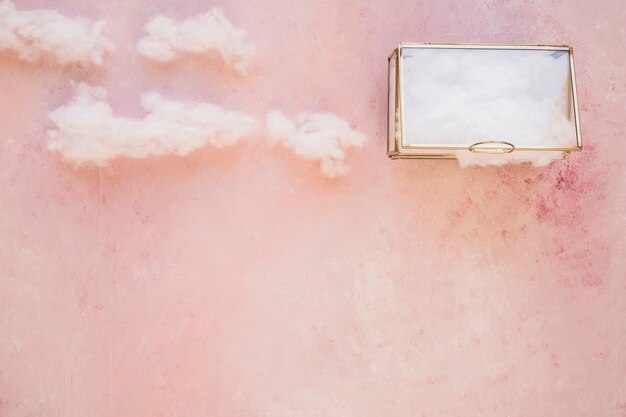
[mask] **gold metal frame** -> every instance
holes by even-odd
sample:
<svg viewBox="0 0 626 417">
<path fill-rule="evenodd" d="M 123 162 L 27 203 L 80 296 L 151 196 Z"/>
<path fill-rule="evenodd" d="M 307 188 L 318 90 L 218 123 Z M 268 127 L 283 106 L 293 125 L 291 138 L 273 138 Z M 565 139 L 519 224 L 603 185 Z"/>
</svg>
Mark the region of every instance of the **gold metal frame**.
<svg viewBox="0 0 626 417">
<path fill-rule="evenodd" d="M 477 142 L 469 146 L 468 149 L 471 152 L 476 153 L 499 154 L 504 154 L 513 152 L 516 148 L 515 145 L 505 141 L 484 141 L 480 142 Z M 494 144 L 500 144 L 504 146 L 499 147 L 495 147 L 491 146 L 482 148 L 479 146 L 484 145 L 491 145 Z"/>
<path fill-rule="evenodd" d="M 391 90 L 388 91 L 388 119 L 387 155 L 393 159 L 456 159 L 456 154 L 437 151 L 452 151 L 467 150 L 477 153 L 489 153 L 506 154 L 515 151 L 545 151 L 563 152 L 564 157 L 573 151 L 582 151 L 583 147 L 575 76 L 573 48 L 565 45 L 547 45 L 458 43 L 423 43 L 401 42 L 388 58 L 388 76 L 391 77 L 391 61 L 395 59 L 395 88 L 394 119 L 399 118 L 394 124 L 393 129 L 389 124 L 390 115 L 392 110 L 389 103 Z M 567 106 L 570 110 L 573 103 L 577 145 L 573 147 L 551 147 L 547 146 L 527 147 L 517 147 L 510 143 L 502 141 L 487 141 L 475 143 L 469 146 L 447 145 L 407 145 L 405 134 L 405 118 L 404 97 L 402 60 L 403 50 L 408 48 L 445 49 L 499 49 L 512 50 L 516 49 L 529 50 L 542 50 L 565 51 L 569 52 L 570 66 L 571 87 L 568 91 L 568 96 L 574 102 Z M 481 145 L 501 143 L 504 147 L 477 148 Z M 396 147 L 392 150 L 389 145 L 393 142 Z M 400 136 L 396 131 L 396 127 L 400 127 Z M 425 153 L 426 149 L 436 153 Z M 393 133 L 394 137 L 389 137 Z"/>
</svg>

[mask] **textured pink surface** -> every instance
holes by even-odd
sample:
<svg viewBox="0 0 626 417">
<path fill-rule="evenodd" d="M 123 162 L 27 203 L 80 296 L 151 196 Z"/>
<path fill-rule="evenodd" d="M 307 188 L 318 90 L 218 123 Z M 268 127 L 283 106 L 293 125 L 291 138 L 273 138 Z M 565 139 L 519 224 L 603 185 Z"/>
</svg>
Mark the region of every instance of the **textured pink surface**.
<svg viewBox="0 0 626 417">
<path fill-rule="evenodd" d="M 47 67 L 21 63 L 6 54 L 0 59 L 0 416 L 407 416 L 626 416 L 626 254 L 624 242 L 626 202 L 624 198 L 626 19 L 624 1 L 397 1 L 393 2 L 345 1 L 107 1 L 18 1 L 19 8 L 57 8 L 65 14 L 108 19 L 107 33 L 118 43 L 118 53 L 100 69 Z M 454 162 L 388 161 L 384 154 L 386 111 L 386 57 L 399 40 L 569 44 L 575 49 L 586 152 L 544 169 L 522 166 L 460 170 Z M 333 111 L 351 122 L 370 139 L 363 151 L 351 153 L 352 175 L 334 181 L 321 178 L 316 164 L 298 159 L 284 150 L 267 150 L 262 139 L 224 151 L 207 148 L 184 158 L 169 157 L 140 161 L 116 161 L 110 168 L 73 170 L 45 149 L 46 113 L 71 97 L 70 78 L 106 85 L 116 113 L 140 117 L 139 93 L 152 88 L 177 99 L 202 99 L 263 117 L 271 107 L 293 114 L 303 111 Z M 201 12 L 219 5 L 235 24 L 247 29 L 260 50 L 253 71 L 244 79 L 201 58 L 155 66 L 132 52 L 144 22 L 158 12 L 181 18 Z"/>
</svg>

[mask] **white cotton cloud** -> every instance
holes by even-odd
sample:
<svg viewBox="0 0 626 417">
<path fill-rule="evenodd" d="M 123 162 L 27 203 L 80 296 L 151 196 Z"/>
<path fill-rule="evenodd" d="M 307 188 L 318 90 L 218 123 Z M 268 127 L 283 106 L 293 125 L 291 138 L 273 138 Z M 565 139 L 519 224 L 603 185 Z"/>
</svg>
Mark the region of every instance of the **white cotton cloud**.
<svg viewBox="0 0 626 417">
<path fill-rule="evenodd" d="M 507 154 L 473 154 L 470 152 L 464 151 L 456 154 L 460 166 L 464 168 L 474 166 L 500 166 L 512 163 L 529 163 L 537 167 L 547 166 L 555 160 L 559 159 L 563 159 L 563 152 L 552 152 L 544 151 L 540 152 L 534 151 L 517 151 Z"/>
<path fill-rule="evenodd" d="M 159 15 L 146 24 L 144 28 L 148 35 L 140 40 L 137 46 L 137 51 L 142 55 L 148 58 L 159 61 L 169 61 L 184 53 L 200 54 L 209 51 L 218 51 L 227 63 L 231 65 L 240 73 L 245 73 L 249 66 L 256 52 L 256 46 L 247 40 L 247 36 L 245 31 L 232 25 L 220 9 L 216 8 L 177 23 L 164 15 Z"/>
<path fill-rule="evenodd" d="M 0 51 L 8 50 L 16 53 L 20 59 L 31 62 L 36 62 L 43 55 L 49 56 L 60 64 L 90 62 L 97 65 L 101 65 L 105 54 L 113 52 L 115 48 L 111 40 L 101 34 L 105 23 L 103 20 L 92 22 L 82 18 L 68 18 L 53 10 L 19 11 L 10 0 L 0 1 Z"/>
<path fill-rule="evenodd" d="M 109 103 L 104 89 L 81 83 L 76 86 L 75 93 L 70 103 L 51 112 L 49 117 L 56 127 L 48 132 L 48 148 L 61 154 L 64 160 L 77 165 L 89 164 L 103 166 L 113 159 L 119 157 L 142 158 L 170 154 L 185 155 L 208 144 L 220 148 L 231 146 L 254 131 L 257 125 L 256 121 L 245 113 L 225 110 L 218 106 L 208 103 L 171 101 L 166 99 L 154 91 L 142 95 L 141 102 L 149 114 L 141 119 L 115 116 Z"/>
<path fill-rule="evenodd" d="M 309 114 L 301 114 L 297 119 L 297 125 L 280 111 L 272 110 L 267 116 L 267 132 L 273 143 L 280 143 L 301 157 L 311 160 L 319 160 L 322 174 L 327 177 L 332 178 L 346 174 L 349 170 L 349 166 L 345 162 L 345 149 L 352 147 L 361 147 L 365 141 L 365 137 L 351 128 L 347 122 L 335 115 L 327 113 Z"/>
<path fill-rule="evenodd" d="M 406 136 L 408 144 L 423 144 L 445 146 L 467 146 L 484 141 L 503 141 L 513 144 L 517 148 L 548 147 L 571 147 L 577 145 L 571 93 L 569 57 L 566 51 L 534 50 L 438 49 L 418 48 L 403 50 L 403 62 Z M 561 154 L 518 150 L 506 155 L 494 155 L 474 154 L 465 150 L 456 152 L 462 166 L 477 165 L 500 165 L 511 162 L 530 162 L 536 165 L 545 165 Z"/>
</svg>

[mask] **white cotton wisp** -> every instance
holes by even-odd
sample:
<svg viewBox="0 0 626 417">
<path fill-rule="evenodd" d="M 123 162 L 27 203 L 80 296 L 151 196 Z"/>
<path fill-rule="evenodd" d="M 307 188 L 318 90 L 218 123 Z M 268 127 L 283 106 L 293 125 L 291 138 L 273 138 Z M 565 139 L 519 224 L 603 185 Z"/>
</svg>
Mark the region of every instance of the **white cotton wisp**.
<svg viewBox="0 0 626 417">
<path fill-rule="evenodd" d="M 60 64 L 81 63 L 90 62 L 96 65 L 102 65 L 105 54 L 111 53 L 115 50 L 113 42 L 102 34 L 105 21 L 91 22 L 82 18 L 69 18 L 53 10 L 19 11 L 10 0 L 0 1 L 0 51 L 6 50 L 12 51 L 22 60 L 30 62 L 37 62 L 44 54 Z"/>
<path fill-rule="evenodd" d="M 137 49 L 138 53 L 147 58 L 163 62 L 174 60 L 181 54 L 200 54 L 210 51 L 216 51 L 220 53 L 224 60 L 242 74 L 247 71 L 256 52 L 255 44 L 247 40 L 247 35 L 245 31 L 234 26 L 225 16 L 221 10 L 216 8 L 205 13 L 194 16 L 182 21 L 177 22 L 163 15 L 158 15 L 145 25 L 144 29 L 147 35 L 138 42 Z"/>
<path fill-rule="evenodd" d="M 320 161 L 320 168 L 323 175 L 329 178 L 345 175 L 349 171 L 349 167 L 345 161 L 346 156 L 345 149 L 352 147 L 361 147 L 365 141 L 365 137 L 351 128 L 349 123 L 335 115 L 328 113 L 302 114 L 297 118 L 295 123 L 280 111 L 272 110 L 267 116 L 267 132 L 272 143 L 279 143 L 286 147 L 302 158 Z"/>
</svg>

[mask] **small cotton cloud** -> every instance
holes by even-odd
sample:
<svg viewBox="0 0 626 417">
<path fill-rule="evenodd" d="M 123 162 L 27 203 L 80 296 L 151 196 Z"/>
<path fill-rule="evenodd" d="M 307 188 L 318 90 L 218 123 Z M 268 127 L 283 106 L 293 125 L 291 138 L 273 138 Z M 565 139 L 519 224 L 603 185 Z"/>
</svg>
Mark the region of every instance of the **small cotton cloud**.
<svg viewBox="0 0 626 417">
<path fill-rule="evenodd" d="M 245 113 L 225 110 L 215 104 L 196 102 L 184 102 L 168 100 L 154 91 L 142 95 L 141 102 L 149 114 L 142 119 L 115 116 L 107 99 L 106 90 L 80 82 L 75 87 L 75 94 L 69 103 L 51 112 L 49 117 L 56 127 L 48 132 L 48 148 L 61 154 L 63 159 L 78 166 L 91 164 L 104 167 L 110 160 L 118 157 L 141 158 L 171 154 L 183 156 L 208 144 L 220 148 L 231 146 L 254 131 L 257 125 L 256 121 Z"/>
<path fill-rule="evenodd" d="M 104 55 L 114 51 L 114 43 L 102 34 L 105 21 L 91 22 L 82 18 L 68 18 L 53 10 L 19 11 L 10 0 L 0 1 L 0 51 L 14 51 L 20 59 L 30 62 L 36 62 L 45 54 L 61 64 L 88 62 L 98 65 L 102 65 Z"/>
<path fill-rule="evenodd" d="M 236 27 L 226 18 L 221 10 L 216 8 L 205 13 L 194 16 L 180 22 L 176 22 L 166 16 L 158 15 L 143 27 L 148 35 L 140 40 L 137 46 L 138 53 L 150 59 L 164 62 L 173 60 L 183 53 L 199 54 L 209 51 L 218 51 L 227 63 L 232 66 L 240 73 L 246 72 L 256 52 L 256 46 L 247 40 L 246 31 Z"/>
<path fill-rule="evenodd" d="M 345 163 L 346 149 L 352 147 L 361 147 L 365 141 L 365 137 L 351 128 L 349 123 L 335 115 L 329 113 L 301 114 L 297 119 L 295 123 L 280 111 L 272 110 L 267 116 L 267 133 L 274 144 L 280 143 L 298 155 L 306 159 L 319 161 L 322 174 L 329 178 L 345 175 L 349 170 L 349 166 Z"/>
</svg>

